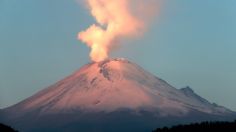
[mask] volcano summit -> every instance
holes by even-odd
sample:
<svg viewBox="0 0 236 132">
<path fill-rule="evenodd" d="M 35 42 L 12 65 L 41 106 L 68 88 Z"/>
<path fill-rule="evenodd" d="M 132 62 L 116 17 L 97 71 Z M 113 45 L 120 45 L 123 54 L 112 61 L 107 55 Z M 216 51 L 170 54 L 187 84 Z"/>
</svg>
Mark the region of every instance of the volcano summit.
<svg viewBox="0 0 236 132">
<path fill-rule="evenodd" d="M 36 132 L 47 131 L 53 132 L 60 131 L 60 132 L 67 131 L 81 131 L 85 132 L 98 131 L 150 131 L 157 127 L 182 123 L 186 123 L 198 121 L 213 120 L 228 120 L 236 116 L 234 112 L 224 107 L 213 104 L 198 95 L 189 87 L 180 89 L 176 89 L 163 80 L 151 74 L 143 69 L 139 66 L 125 59 L 109 59 L 99 62 L 94 62 L 86 65 L 71 75 L 51 86 L 43 90 L 29 98 L 17 104 L 5 109 L 0 112 L 3 121 L 11 125 L 21 131 L 32 131 Z"/>
</svg>

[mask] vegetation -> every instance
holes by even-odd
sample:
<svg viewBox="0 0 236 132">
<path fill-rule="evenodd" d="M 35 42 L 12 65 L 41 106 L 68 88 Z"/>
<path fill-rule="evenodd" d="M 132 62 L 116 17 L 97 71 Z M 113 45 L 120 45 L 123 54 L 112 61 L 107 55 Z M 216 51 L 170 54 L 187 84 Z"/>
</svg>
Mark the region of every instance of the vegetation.
<svg viewBox="0 0 236 132">
<path fill-rule="evenodd" d="M 220 121 L 214 122 L 208 122 L 196 123 L 185 125 L 179 125 L 168 128 L 169 127 L 158 128 L 152 132 L 196 132 L 194 131 L 199 132 L 204 132 L 204 131 L 208 132 L 212 131 L 227 132 L 225 131 L 230 132 L 236 132 L 236 120 L 233 122 L 218 122 Z"/>
<path fill-rule="evenodd" d="M 9 126 L 5 125 L 1 123 L 0 124 L 0 132 L 19 132 L 15 130 Z"/>
</svg>

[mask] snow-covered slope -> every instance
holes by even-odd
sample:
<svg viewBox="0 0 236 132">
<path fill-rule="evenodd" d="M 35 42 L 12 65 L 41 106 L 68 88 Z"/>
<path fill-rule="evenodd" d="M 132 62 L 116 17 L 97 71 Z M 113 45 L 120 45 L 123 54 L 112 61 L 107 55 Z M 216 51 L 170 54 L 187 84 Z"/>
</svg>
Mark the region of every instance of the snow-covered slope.
<svg viewBox="0 0 236 132">
<path fill-rule="evenodd" d="M 117 119 L 130 117 L 126 120 L 131 120 L 130 123 L 135 127 L 142 122 L 142 128 L 146 128 L 145 123 L 153 126 L 156 121 L 163 123 L 161 119 L 170 119 L 174 122 L 175 117 L 192 119 L 194 112 L 196 118 L 201 117 L 214 116 L 223 116 L 235 113 L 225 108 L 211 103 L 194 93 L 194 91 L 188 87 L 179 90 L 173 87 L 163 80 L 146 71 L 139 66 L 125 59 L 110 59 L 97 63 L 91 63 L 86 65 L 71 75 L 51 86 L 43 90 L 29 98 L 15 105 L 5 109 L 4 110 L 9 120 L 14 120 L 16 125 L 24 129 L 32 120 L 36 119 L 40 120 L 29 126 L 34 126 L 40 124 L 37 122 L 45 122 L 49 123 L 48 118 L 54 119 L 50 123 L 61 120 L 76 123 L 82 124 L 87 121 L 87 125 L 96 124 L 96 128 L 101 120 L 105 124 L 112 123 Z M 125 110 L 137 114 L 133 115 L 123 111 Z M 94 117 L 99 116 L 99 121 L 94 121 Z M 76 116 L 76 121 L 72 121 L 72 117 L 74 119 Z M 144 112 L 142 119 L 140 115 Z M 53 118 L 50 115 L 57 115 Z M 60 127 L 66 123 L 61 123 Z M 108 118 L 109 117 L 106 123 L 104 120 Z M 123 115 L 119 115 L 121 111 Z M 59 117 L 64 118 L 58 120 Z M 38 130 L 41 131 L 46 129 Z"/>
<path fill-rule="evenodd" d="M 148 111 L 158 111 L 164 115 L 173 115 L 186 114 L 190 110 L 195 110 L 208 113 L 217 114 L 222 114 L 229 112 L 227 109 L 213 105 L 208 102 L 197 95 L 189 88 L 179 90 L 171 86 L 164 81 L 154 76 L 135 64 L 123 59 L 111 59 L 98 63 L 91 63 L 86 65 L 70 76 L 64 79 L 44 90 L 16 105 L 10 108 L 21 112 L 39 110 L 41 114 L 71 112 L 79 110 L 86 111 L 86 112 L 99 111 L 111 112 L 120 109 L 133 109 L 135 110 L 144 109 Z"/>
</svg>

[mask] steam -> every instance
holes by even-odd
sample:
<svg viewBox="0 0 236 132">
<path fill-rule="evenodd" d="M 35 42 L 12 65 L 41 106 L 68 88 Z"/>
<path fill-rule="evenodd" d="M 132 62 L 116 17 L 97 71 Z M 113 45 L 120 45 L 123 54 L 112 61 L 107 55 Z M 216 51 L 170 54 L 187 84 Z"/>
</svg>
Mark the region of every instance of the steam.
<svg viewBox="0 0 236 132">
<path fill-rule="evenodd" d="M 97 23 L 92 25 L 85 31 L 80 32 L 78 35 L 78 39 L 85 43 L 91 48 L 90 57 L 92 61 L 98 62 L 108 58 L 109 53 L 112 49 L 117 43 L 119 39 L 129 37 L 133 37 L 139 34 L 143 31 L 144 25 L 144 21 L 137 15 L 133 15 L 138 13 L 135 9 L 137 8 L 131 8 L 130 4 L 133 0 L 87 0 L 92 16 L 96 19 Z"/>
</svg>

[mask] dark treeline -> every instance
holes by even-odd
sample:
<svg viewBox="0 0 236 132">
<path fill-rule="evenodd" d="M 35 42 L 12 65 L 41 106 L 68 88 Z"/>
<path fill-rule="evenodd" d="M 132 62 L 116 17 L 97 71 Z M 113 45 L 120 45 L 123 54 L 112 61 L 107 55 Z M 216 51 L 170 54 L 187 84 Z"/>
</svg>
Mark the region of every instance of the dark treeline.
<svg viewBox="0 0 236 132">
<path fill-rule="evenodd" d="M 158 128 L 152 132 L 193 132 L 194 131 L 198 132 L 202 132 L 206 131 L 207 132 L 214 131 L 227 132 L 225 131 L 230 132 L 236 132 L 236 120 L 233 122 L 219 122 L 221 121 L 213 122 L 208 122 L 196 123 L 185 125 L 181 125 L 173 126 L 169 128 L 168 127 Z"/>
<path fill-rule="evenodd" d="M 9 126 L 5 125 L 1 123 L 0 124 L 0 132 L 19 132 L 15 130 Z"/>
</svg>

